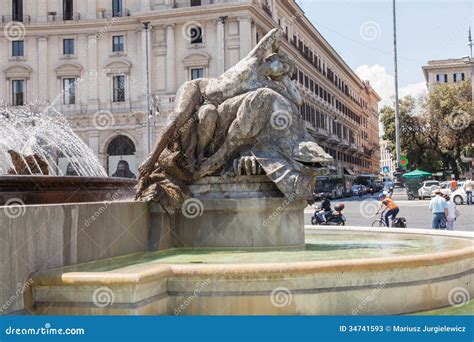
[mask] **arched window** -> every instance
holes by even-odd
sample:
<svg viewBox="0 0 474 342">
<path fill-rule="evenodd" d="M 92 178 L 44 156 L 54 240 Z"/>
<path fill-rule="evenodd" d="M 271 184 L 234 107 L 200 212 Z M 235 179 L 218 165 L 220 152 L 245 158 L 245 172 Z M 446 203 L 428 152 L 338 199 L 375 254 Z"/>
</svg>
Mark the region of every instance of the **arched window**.
<svg viewBox="0 0 474 342">
<path fill-rule="evenodd" d="M 123 135 L 118 135 L 120 136 L 115 137 L 110 143 L 107 149 L 107 154 L 110 156 L 115 156 L 134 155 L 136 151 L 136 149 L 135 145 L 131 139 Z"/>
</svg>

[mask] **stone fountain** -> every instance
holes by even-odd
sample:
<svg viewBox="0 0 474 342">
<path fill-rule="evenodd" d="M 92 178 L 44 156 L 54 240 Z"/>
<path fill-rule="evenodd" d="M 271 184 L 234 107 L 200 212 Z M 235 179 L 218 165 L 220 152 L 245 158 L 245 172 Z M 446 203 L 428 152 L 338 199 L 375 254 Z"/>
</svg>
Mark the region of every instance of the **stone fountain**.
<svg viewBox="0 0 474 342">
<path fill-rule="evenodd" d="M 26 267 L 13 257 L 4 265 L 2 283 L 9 284 L 9 293 L 0 287 L 0 298 L 9 298 L 17 283 L 24 283 L 24 313 L 44 315 L 263 315 L 402 314 L 453 305 L 460 294 L 468 297 L 474 295 L 473 274 L 474 251 L 472 244 L 474 236 L 469 233 L 451 233 L 414 230 L 358 228 L 316 229 L 304 226 L 304 209 L 311 199 L 311 190 L 317 175 L 325 173 L 325 165 L 332 161 L 307 132 L 297 109 L 302 100 L 291 79 L 294 69 L 293 63 L 279 48 L 282 33 L 273 29 L 242 61 L 218 78 L 197 80 L 185 83 L 177 93 L 175 110 L 154 151 L 140 168 L 140 176 L 135 202 L 112 202 L 30 207 L 21 214 L 0 215 L 0 226 L 13 235 L 0 235 L 0 242 L 10 240 L 1 250 L 4 258 L 21 253 L 22 259 L 35 261 L 36 268 Z M 48 249 L 16 242 L 37 231 L 47 237 Z M 48 227 L 30 228 L 45 216 Z"/>
<path fill-rule="evenodd" d="M 22 107 L 8 108 L 0 108 L 0 205 L 14 201 L 29 204 L 65 203 L 76 202 L 87 202 L 105 200 L 116 190 L 121 189 L 122 198 L 130 197 L 136 181 L 120 179 L 110 179 L 94 154 L 90 149 L 71 129 L 65 117 L 50 105 L 37 104 Z M 60 159 L 67 165 L 67 171 L 62 169 L 59 164 Z"/>
</svg>

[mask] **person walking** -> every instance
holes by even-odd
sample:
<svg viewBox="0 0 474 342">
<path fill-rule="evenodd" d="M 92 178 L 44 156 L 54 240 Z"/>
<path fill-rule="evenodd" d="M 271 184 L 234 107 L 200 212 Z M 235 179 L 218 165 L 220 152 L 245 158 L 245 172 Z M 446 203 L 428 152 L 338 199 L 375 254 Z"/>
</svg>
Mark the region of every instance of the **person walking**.
<svg viewBox="0 0 474 342">
<path fill-rule="evenodd" d="M 469 206 L 473 204 L 472 195 L 474 184 L 471 177 L 470 179 L 467 179 L 464 185 L 464 189 L 466 193 L 467 197 L 467 205 Z"/>
<path fill-rule="evenodd" d="M 432 227 L 434 229 L 446 229 L 446 218 L 448 213 L 448 209 L 447 202 L 442 196 L 441 192 L 438 188 L 435 192 L 435 197 L 432 198 L 430 202 L 429 207 L 433 214 Z"/>
<path fill-rule="evenodd" d="M 447 230 L 454 230 L 454 224 L 457 218 L 456 204 L 453 202 L 449 195 L 445 195 L 444 197 L 447 203 L 447 209 L 446 226 Z"/>
<path fill-rule="evenodd" d="M 450 184 L 451 190 L 452 192 L 456 191 L 458 187 L 458 183 L 455 177 L 454 178 L 453 176 Z"/>
</svg>

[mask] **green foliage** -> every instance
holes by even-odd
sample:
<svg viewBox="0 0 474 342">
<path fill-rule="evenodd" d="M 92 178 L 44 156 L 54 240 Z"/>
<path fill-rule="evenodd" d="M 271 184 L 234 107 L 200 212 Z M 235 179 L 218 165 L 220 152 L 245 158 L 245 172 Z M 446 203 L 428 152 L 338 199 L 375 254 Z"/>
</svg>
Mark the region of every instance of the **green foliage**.
<svg viewBox="0 0 474 342">
<path fill-rule="evenodd" d="M 400 111 L 400 133 L 402 153 L 406 155 L 410 161 L 410 168 L 418 168 L 432 172 L 451 169 L 458 177 L 461 163 L 461 156 L 474 141 L 474 123 L 471 86 L 470 82 L 466 81 L 455 85 L 439 85 L 428 97 L 416 99 L 410 96 L 401 99 L 399 103 Z M 395 155 L 395 112 L 393 108 L 386 106 L 380 110 L 380 119 L 384 129 L 384 139 L 389 141 L 391 152 Z"/>
</svg>

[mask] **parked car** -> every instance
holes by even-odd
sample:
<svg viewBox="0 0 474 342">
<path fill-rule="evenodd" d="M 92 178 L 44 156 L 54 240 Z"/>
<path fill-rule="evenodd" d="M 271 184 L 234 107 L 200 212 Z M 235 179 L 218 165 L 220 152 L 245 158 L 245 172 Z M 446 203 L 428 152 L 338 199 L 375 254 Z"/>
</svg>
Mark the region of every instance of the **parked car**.
<svg viewBox="0 0 474 342">
<path fill-rule="evenodd" d="M 355 196 L 359 195 L 359 192 L 363 192 L 362 186 L 360 185 L 353 185 L 351 188 L 351 192 L 353 196 Z"/>
<path fill-rule="evenodd" d="M 451 187 L 451 182 L 449 181 L 444 181 L 446 182 L 442 182 L 439 187 L 438 187 L 432 191 L 431 197 L 433 197 L 435 196 L 435 192 L 437 189 L 441 190 L 442 194 L 451 196 L 452 192 Z M 463 188 L 464 184 L 464 182 L 458 182 L 458 189 Z"/>
<path fill-rule="evenodd" d="M 463 186 L 458 185 L 458 189 L 451 194 L 452 199 L 456 205 L 460 205 L 468 203 L 467 202 L 467 195 L 465 191 Z"/>
<path fill-rule="evenodd" d="M 424 181 L 422 185 L 418 191 L 418 197 L 421 199 L 430 198 L 433 191 L 435 191 L 440 185 L 439 181 L 434 180 L 430 180 L 428 181 Z"/>
</svg>

